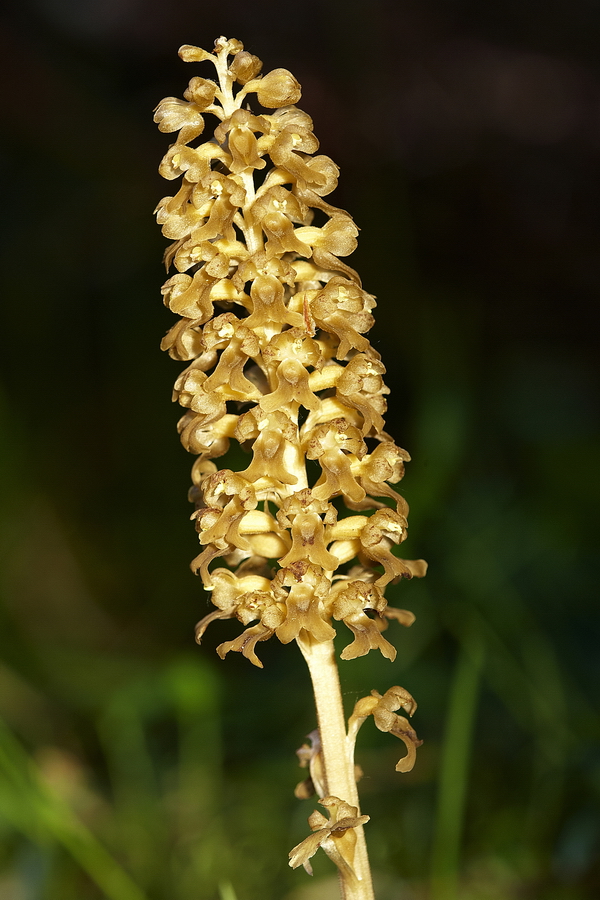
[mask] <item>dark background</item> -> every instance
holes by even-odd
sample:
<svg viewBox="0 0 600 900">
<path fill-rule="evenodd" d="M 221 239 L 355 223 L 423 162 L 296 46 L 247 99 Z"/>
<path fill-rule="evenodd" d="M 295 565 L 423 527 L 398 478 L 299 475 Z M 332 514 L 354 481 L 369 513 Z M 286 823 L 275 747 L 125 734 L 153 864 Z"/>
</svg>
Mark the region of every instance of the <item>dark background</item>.
<svg viewBox="0 0 600 900">
<path fill-rule="evenodd" d="M 600 752 L 597 701 L 600 676 L 595 579 L 599 490 L 597 442 L 598 366 L 600 79 L 598 56 L 600 4 L 587 0 L 472 3 L 465 0 L 216 3 L 146 0 L 29 0 L 11 5 L 0 26 L 3 302 L 0 398 L 0 900 L 327 900 L 337 895 L 331 865 L 316 860 L 314 880 L 287 867 L 287 851 L 307 834 L 312 803 L 291 795 L 299 779 L 294 752 L 314 725 L 309 683 L 294 645 L 264 644 L 262 672 L 234 653 L 221 663 L 213 647 L 237 633 L 231 622 L 213 625 L 201 649 L 193 645 L 192 627 L 208 608 L 199 583 L 188 571 L 197 546 L 185 499 L 191 462 L 179 445 L 169 391 L 179 368 L 157 348 L 173 317 L 160 303 L 162 238 L 151 217 L 153 206 L 170 190 L 155 170 L 170 141 L 152 124 L 152 109 L 165 95 L 180 96 L 192 74 L 210 76 L 207 65 L 184 65 L 176 55 L 182 42 L 211 48 L 216 36 L 237 37 L 270 68 L 285 66 L 296 75 L 323 151 L 342 167 L 333 202 L 351 212 L 362 231 L 353 264 L 379 302 L 372 338 L 389 370 L 388 431 L 414 456 L 402 488 L 411 506 L 411 535 L 405 555 L 429 559 L 428 578 L 389 589 L 390 602 L 415 610 L 418 620 L 408 632 L 392 625 L 388 635 L 400 650 L 395 664 L 373 656 L 341 665 L 347 707 L 371 689 L 403 684 L 421 704 L 413 723 L 424 742 L 415 771 L 402 777 L 392 770 L 401 750 L 367 724 L 360 736 L 361 789 L 379 900 L 583 900 L 600 894 Z"/>
</svg>

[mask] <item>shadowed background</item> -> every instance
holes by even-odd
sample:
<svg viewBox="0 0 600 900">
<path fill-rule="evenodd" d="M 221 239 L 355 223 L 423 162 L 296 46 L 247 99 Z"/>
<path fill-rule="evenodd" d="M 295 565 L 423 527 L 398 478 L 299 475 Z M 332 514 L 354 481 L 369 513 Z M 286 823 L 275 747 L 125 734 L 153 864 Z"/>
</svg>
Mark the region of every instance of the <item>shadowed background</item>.
<svg viewBox="0 0 600 900">
<path fill-rule="evenodd" d="M 348 712 L 357 697 L 401 683 L 419 700 L 414 726 L 424 743 L 412 774 L 393 772 L 402 748 L 367 724 L 360 735 L 361 791 L 379 900 L 588 900 L 600 892 L 600 787 L 598 614 L 594 589 L 599 491 L 597 454 L 600 89 L 597 49 L 600 8 L 591 2 L 373 2 L 231 3 L 141 0 L 26 0 L 2 15 L 0 35 L 3 202 L 0 418 L 0 900 L 330 900 L 337 892 L 329 860 L 316 860 L 314 880 L 287 867 L 287 851 L 307 834 L 312 801 L 295 801 L 296 749 L 315 724 L 309 683 L 295 645 L 263 644 L 263 672 L 234 654 L 221 663 L 213 647 L 237 633 L 237 623 L 215 623 L 200 649 L 193 644 L 193 625 L 208 609 L 200 584 L 187 567 L 198 548 L 185 499 L 191 462 L 178 443 L 169 391 L 180 367 L 158 351 L 158 342 L 174 318 L 160 303 L 162 239 L 150 211 L 171 188 L 155 171 L 170 139 L 152 124 L 152 109 L 165 95 L 181 96 L 189 78 L 209 69 L 180 62 L 176 50 L 184 42 L 210 47 L 219 34 L 238 38 L 270 68 L 289 67 L 304 87 L 299 106 L 313 116 L 322 151 L 342 166 L 334 203 L 350 211 L 362 231 L 352 262 L 379 303 L 372 339 L 389 371 L 388 432 L 414 456 L 401 487 L 412 508 L 406 555 L 430 560 L 428 578 L 389 588 L 390 603 L 414 610 L 418 620 L 408 632 L 393 623 L 387 635 L 400 651 L 394 665 L 372 654 L 340 666 Z"/>
</svg>

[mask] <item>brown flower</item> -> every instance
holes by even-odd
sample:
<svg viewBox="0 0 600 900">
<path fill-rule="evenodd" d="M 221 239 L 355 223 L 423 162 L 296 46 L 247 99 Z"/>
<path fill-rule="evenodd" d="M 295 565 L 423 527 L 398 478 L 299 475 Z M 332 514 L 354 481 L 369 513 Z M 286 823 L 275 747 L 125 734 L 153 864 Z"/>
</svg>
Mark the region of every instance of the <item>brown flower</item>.
<svg viewBox="0 0 600 900">
<path fill-rule="evenodd" d="M 321 847 L 346 877 L 355 882 L 353 866 L 356 840 L 355 829 L 369 821 L 369 816 L 358 816 L 358 809 L 333 796 L 324 797 L 319 803 L 329 811 L 329 820 L 316 810 L 309 818 L 309 825 L 314 833 L 291 850 L 289 864 L 293 868 L 303 865 L 308 874 L 312 874 L 312 868 L 309 861 Z"/>
<path fill-rule="evenodd" d="M 389 732 L 400 738 L 404 743 L 407 749 L 407 755 L 400 760 L 396 766 L 396 771 L 405 773 L 411 771 L 416 759 L 416 750 L 423 742 L 417 739 L 417 735 L 406 718 L 398 715 L 394 712 L 402 707 L 411 717 L 416 710 L 417 705 L 413 698 L 405 689 L 396 686 L 389 689 L 383 696 L 375 690 L 371 691 L 371 696 L 363 698 L 356 703 L 353 713 L 349 721 L 349 735 L 355 739 L 357 731 L 368 716 L 373 715 L 376 726 L 380 731 Z"/>
</svg>

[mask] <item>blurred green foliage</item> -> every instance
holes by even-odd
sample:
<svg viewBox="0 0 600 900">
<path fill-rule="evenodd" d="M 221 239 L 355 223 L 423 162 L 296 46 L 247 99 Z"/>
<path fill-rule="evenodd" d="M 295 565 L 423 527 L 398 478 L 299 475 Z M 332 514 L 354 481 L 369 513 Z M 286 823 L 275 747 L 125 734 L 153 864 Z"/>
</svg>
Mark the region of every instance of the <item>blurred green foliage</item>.
<svg viewBox="0 0 600 900">
<path fill-rule="evenodd" d="M 341 665 L 347 708 L 371 690 L 403 684 L 420 702 L 413 724 L 424 742 L 415 771 L 403 777 L 393 772 L 400 750 L 390 737 L 364 727 L 357 751 L 378 900 L 591 900 L 600 894 L 600 752 L 596 528 L 599 497 L 594 289 L 587 251 L 596 237 L 585 201 L 594 186 L 584 180 L 566 225 L 540 180 L 534 195 L 521 187 L 556 167 L 563 185 L 579 166 L 585 141 L 542 144 L 485 131 L 456 162 L 457 134 L 435 133 L 443 163 L 394 157 L 394 135 L 378 144 L 360 70 L 349 72 L 344 53 L 397 28 L 396 13 L 384 3 L 331 5 L 317 37 L 306 22 L 282 41 L 240 3 L 224 19 L 205 12 L 200 32 L 191 23 L 200 13 L 179 2 L 180 21 L 152 4 L 102 29 L 86 4 L 69 18 L 48 0 L 5 19 L 4 203 L 10 211 L 1 251 L 5 285 L 0 439 L 0 900 L 330 900 L 338 890 L 328 859 L 316 860 L 314 880 L 287 867 L 287 852 L 307 834 L 312 802 L 294 800 L 293 787 L 302 776 L 293 753 L 315 724 L 308 678 L 295 647 L 265 643 L 263 672 L 233 654 L 222 664 L 213 648 L 236 632 L 233 623 L 214 623 L 200 649 L 193 646 L 192 627 L 208 607 L 186 565 L 197 550 L 185 503 L 190 461 L 178 446 L 168 394 L 177 369 L 156 347 L 171 318 L 159 302 L 161 240 L 148 213 L 165 190 L 154 172 L 166 142 L 151 129 L 149 110 L 165 93 L 180 94 L 189 72 L 173 57 L 177 44 L 234 32 L 271 65 L 287 65 L 307 87 L 302 107 L 314 112 L 323 151 L 342 163 L 341 198 L 363 229 L 354 263 L 379 302 L 375 335 L 391 388 L 388 430 L 414 456 L 402 486 L 412 509 L 408 555 L 430 560 L 428 577 L 390 589 L 390 602 L 416 612 L 415 626 L 387 632 L 400 651 L 394 664 L 374 655 Z M 403 20 L 407 69 L 386 103 L 400 103 L 419 67 L 410 68 L 410 39 L 435 71 L 458 41 L 474 38 L 465 3 L 453 24 L 441 2 Z M 532 53 L 558 53 L 547 15 L 539 46 L 511 6 L 500 26 L 492 13 L 476 21 L 479 40 L 530 43 Z M 564 35 L 566 59 L 586 58 L 571 29 Z M 414 96 L 437 124 L 441 112 L 426 91 Z"/>
</svg>

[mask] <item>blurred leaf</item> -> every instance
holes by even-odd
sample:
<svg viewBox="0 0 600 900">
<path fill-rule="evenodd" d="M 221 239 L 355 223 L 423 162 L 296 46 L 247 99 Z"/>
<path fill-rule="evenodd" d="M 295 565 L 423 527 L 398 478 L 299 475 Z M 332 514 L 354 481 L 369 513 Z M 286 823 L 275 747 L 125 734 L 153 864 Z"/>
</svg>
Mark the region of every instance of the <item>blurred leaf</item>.
<svg viewBox="0 0 600 900">
<path fill-rule="evenodd" d="M 42 845 L 54 840 L 63 846 L 110 900 L 147 900 L 146 896 L 120 865 L 44 781 L 39 770 L 4 724 L 0 720 L 0 812 L 33 841 Z"/>
</svg>

